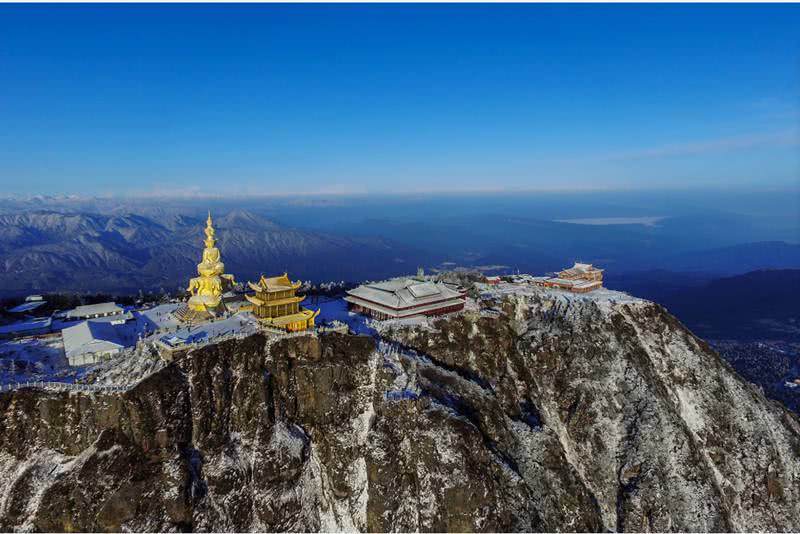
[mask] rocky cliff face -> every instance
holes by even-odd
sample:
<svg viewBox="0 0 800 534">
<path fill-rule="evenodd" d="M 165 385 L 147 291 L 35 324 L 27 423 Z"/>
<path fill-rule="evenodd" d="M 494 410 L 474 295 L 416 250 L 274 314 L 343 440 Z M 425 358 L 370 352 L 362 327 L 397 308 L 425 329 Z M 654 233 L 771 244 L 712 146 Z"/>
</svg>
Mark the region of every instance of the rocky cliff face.
<svg viewBox="0 0 800 534">
<path fill-rule="evenodd" d="M 418 325 L 384 324 L 380 343 L 369 337 L 333 334 L 318 337 L 268 338 L 259 335 L 206 347 L 156 372 L 124 395 L 113 396 L 21 390 L 0 394 L 0 530 L 362 530 L 484 531 L 707 530 L 797 530 L 800 526 L 800 426 L 796 417 L 766 399 L 661 308 L 643 301 L 571 300 L 543 292 L 506 298 L 494 311 L 475 310 Z"/>
</svg>

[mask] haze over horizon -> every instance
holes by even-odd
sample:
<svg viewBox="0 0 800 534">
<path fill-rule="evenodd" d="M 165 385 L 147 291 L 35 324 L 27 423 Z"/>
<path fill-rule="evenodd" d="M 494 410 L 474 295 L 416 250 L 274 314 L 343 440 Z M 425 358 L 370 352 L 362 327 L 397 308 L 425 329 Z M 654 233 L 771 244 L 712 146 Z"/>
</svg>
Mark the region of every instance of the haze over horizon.
<svg viewBox="0 0 800 534">
<path fill-rule="evenodd" d="M 798 5 L 169 5 L 2 5 L 0 9 L 0 170 L 5 195 L 29 196 L 43 194 L 178 196 L 409 194 L 459 192 L 730 189 L 797 190 L 800 174 L 800 46 Z"/>
</svg>

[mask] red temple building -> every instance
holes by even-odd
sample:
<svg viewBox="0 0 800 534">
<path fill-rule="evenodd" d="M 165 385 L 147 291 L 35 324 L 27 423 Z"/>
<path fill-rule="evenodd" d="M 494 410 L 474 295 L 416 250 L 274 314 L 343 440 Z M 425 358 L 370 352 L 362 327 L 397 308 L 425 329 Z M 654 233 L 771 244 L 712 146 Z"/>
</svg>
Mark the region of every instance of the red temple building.
<svg viewBox="0 0 800 534">
<path fill-rule="evenodd" d="M 557 277 L 534 277 L 534 283 L 544 287 L 551 287 L 563 289 L 576 293 L 586 293 L 602 287 L 603 273 L 605 269 L 599 269 L 590 264 L 580 263 L 575 263 L 573 267 L 560 271 Z"/>
</svg>

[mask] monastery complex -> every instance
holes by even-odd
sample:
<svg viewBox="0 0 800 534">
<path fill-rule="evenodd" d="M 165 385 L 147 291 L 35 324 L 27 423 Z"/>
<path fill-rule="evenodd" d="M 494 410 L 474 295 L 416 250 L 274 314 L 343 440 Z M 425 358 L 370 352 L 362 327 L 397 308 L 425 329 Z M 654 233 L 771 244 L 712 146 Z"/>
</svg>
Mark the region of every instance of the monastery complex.
<svg viewBox="0 0 800 534">
<path fill-rule="evenodd" d="M 33 317 L 27 314 L 48 304 L 41 295 L 31 295 L 24 303 L 4 311 L 7 315 L 25 316 L 23 320 L 0 325 L 0 338 L 42 340 L 48 343 L 60 342 L 69 365 L 82 366 L 110 359 L 146 341 L 156 347 L 162 357 L 170 360 L 174 354 L 225 336 L 242 336 L 260 330 L 279 335 L 283 332 L 293 334 L 308 331 L 347 331 L 356 314 L 380 321 L 436 316 L 463 311 L 467 305 L 467 289 L 457 284 L 444 282 L 440 276 L 426 276 L 421 269 L 414 277 L 405 276 L 378 282 L 368 282 L 347 291 L 343 298 L 337 299 L 346 315 L 320 328 L 316 323 L 321 309 L 312 310 L 301 306 L 306 297 L 296 294 L 303 284 L 291 280 L 287 272 L 274 276 L 262 275 L 256 282 L 238 283 L 233 275 L 226 272 L 220 251 L 213 219 L 209 213 L 205 224 L 202 254 L 194 277 L 190 278 L 187 287 L 188 298 L 136 309 L 111 302 L 82 305 L 66 311 L 55 311 L 48 317 Z M 514 287 L 536 286 L 578 293 L 586 293 L 602 288 L 604 270 L 587 263 L 576 263 L 571 267 L 547 276 L 516 275 L 482 277 L 483 287 L 496 292 L 515 291 Z"/>
</svg>

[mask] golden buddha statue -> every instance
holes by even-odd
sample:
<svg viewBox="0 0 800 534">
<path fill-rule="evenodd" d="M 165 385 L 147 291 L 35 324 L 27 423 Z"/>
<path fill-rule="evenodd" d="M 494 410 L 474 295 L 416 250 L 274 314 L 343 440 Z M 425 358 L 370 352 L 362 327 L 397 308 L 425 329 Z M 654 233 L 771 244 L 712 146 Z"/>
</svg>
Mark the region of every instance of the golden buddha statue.
<svg viewBox="0 0 800 534">
<path fill-rule="evenodd" d="M 207 313 L 211 315 L 217 315 L 225 310 L 221 295 L 232 287 L 234 282 L 234 275 L 224 274 L 224 264 L 221 260 L 220 251 L 216 248 L 215 231 L 212 218 L 209 211 L 205 233 L 206 237 L 204 241 L 205 247 L 202 257 L 202 261 L 196 266 L 199 276 L 191 279 L 187 291 L 192 295 L 187 303 L 190 311 L 198 313 Z"/>
</svg>

